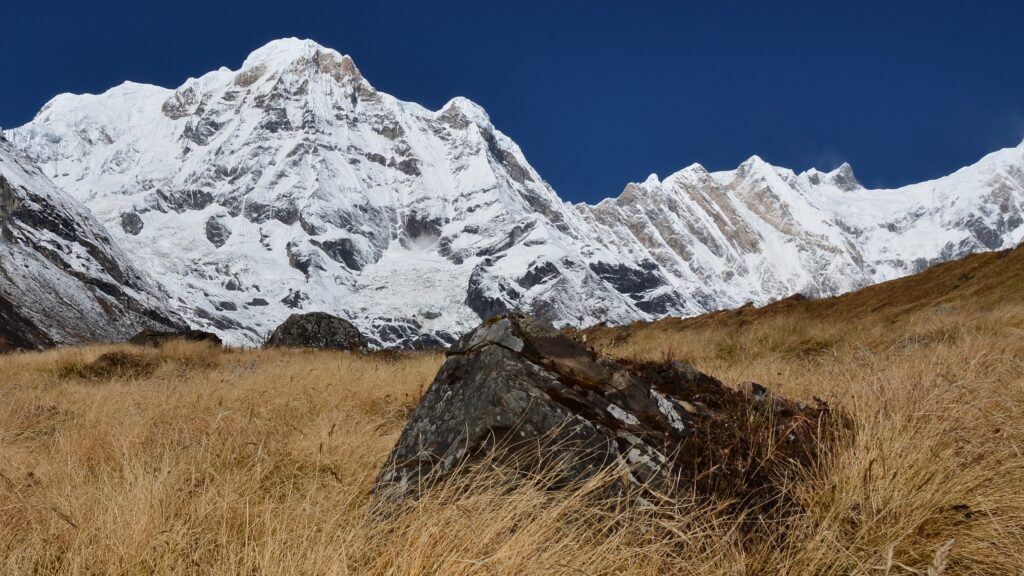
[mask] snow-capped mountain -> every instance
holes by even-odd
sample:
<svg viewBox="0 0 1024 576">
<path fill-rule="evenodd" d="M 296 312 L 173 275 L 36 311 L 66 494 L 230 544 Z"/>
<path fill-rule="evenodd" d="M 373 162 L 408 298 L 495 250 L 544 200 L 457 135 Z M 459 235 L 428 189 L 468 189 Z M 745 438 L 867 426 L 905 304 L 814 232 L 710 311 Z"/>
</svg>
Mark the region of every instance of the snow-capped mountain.
<svg viewBox="0 0 1024 576">
<path fill-rule="evenodd" d="M 482 107 L 458 97 L 435 112 L 375 90 L 349 58 L 308 40 L 276 40 L 252 53 L 238 70 L 220 69 L 172 89 L 126 83 L 99 95 L 60 95 L 47 104 L 31 123 L 7 133 L 55 182 L 92 209 L 141 268 L 153 275 L 174 297 L 170 304 L 195 327 L 215 331 L 231 343 L 257 343 L 294 309 L 329 311 L 350 319 L 377 343 L 424 345 L 449 341 L 485 317 L 511 307 L 523 308 L 559 324 L 617 323 L 666 315 L 687 315 L 750 302 L 761 303 L 796 292 L 824 296 L 916 271 L 931 262 L 1018 243 L 1024 235 L 1024 146 L 1000 151 L 949 177 L 897 190 L 864 190 L 846 165 L 835 171 L 795 173 L 752 158 L 733 171 L 709 173 L 696 164 L 664 179 L 628 185 L 620 197 L 591 206 L 565 204 L 530 165 L 517 145 L 493 126 Z"/>
<path fill-rule="evenodd" d="M 619 198 L 606 200 L 594 206 L 580 205 L 575 208 L 593 227 L 592 237 L 607 249 L 656 262 L 660 271 L 672 279 L 673 295 L 681 293 L 704 311 L 738 306 L 750 301 L 759 304 L 798 292 L 812 297 L 829 296 L 921 271 L 932 264 L 974 252 L 1014 247 L 1024 238 L 1024 143 L 1016 147 L 999 151 L 947 177 L 897 189 L 871 190 L 859 185 L 848 163 L 829 173 L 812 170 L 797 174 L 791 170 L 772 166 L 754 156 L 732 171 L 710 173 L 696 164 L 659 181 L 654 175 L 642 184 L 630 184 Z"/>
<path fill-rule="evenodd" d="M 163 304 L 166 297 L 137 270 L 86 208 L 60 191 L 7 141 L 0 138 L 0 348 L 38 348 L 51 345 L 103 341 L 121 341 L 146 327 L 167 329 L 181 327 L 185 323 Z"/>
</svg>

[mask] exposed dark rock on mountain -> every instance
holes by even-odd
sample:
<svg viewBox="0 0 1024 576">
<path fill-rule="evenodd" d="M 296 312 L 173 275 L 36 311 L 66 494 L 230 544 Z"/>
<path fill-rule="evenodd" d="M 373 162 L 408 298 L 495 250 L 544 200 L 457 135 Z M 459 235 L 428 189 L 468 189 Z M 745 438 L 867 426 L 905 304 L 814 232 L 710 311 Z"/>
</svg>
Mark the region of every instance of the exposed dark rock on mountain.
<svg viewBox="0 0 1024 576">
<path fill-rule="evenodd" d="M 206 222 L 205 227 L 205 233 L 209 242 L 218 248 L 223 246 L 231 236 L 231 230 L 222 220 L 212 215 Z"/>
<path fill-rule="evenodd" d="M 215 334 L 208 332 L 197 330 L 164 331 L 149 329 L 144 329 L 129 340 L 130 343 L 145 346 L 158 346 L 170 341 L 179 340 L 202 342 L 207 342 L 219 346 L 223 345 L 221 339 Z"/>
<path fill-rule="evenodd" d="M 607 466 L 619 466 L 630 484 L 663 490 L 693 489 L 699 494 L 744 499 L 765 499 L 775 476 L 794 464 L 808 466 L 816 461 L 820 430 L 828 429 L 832 416 L 826 405 L 808 406 L 773 396 L 763 387 L 750 383 L 746 394 L 727 387 L 715 379 L 681 363 L 634 363 L 600 358 L 583 345 L 546 324 L 515 312 L 489 320 L 453 345 L 447 359 L 405 428 L 376 484 L 378 492 L 398 497 L 413 494 L 424 484 L 443 477 L 463 463 L 497 451 L 501 459 L 527 471 L 539 463 L 534 451 L 540 443 L 549 446 L 546 460 L 557 462 L 555 486 L 585 480 Z"/>
<path fill-rule="evenodd" d="M 0 297 L 0 353 L 23 349 L 37 349 L 54 345 L 53 340 L 30 320 L 21 314 L 18 310 L 18 306 L 5 298 Z"/>
<path fill-rule="evenodd" d="M 144 229 L 144 223 L 138 213 L 134 212 L 121 213 L 121 228 L 126 234 L 137 235 Z"/>
<path fill-rule="evenodd" d="M 323 312 L 313 312 L 304 314 L 293 314 L 275 330 L 266 343 L 266 346 L 298 348 L 314 348 L 358 351 L 366 349 L 366 340 L 356 327 L 346 320 Z"/>
</svg>

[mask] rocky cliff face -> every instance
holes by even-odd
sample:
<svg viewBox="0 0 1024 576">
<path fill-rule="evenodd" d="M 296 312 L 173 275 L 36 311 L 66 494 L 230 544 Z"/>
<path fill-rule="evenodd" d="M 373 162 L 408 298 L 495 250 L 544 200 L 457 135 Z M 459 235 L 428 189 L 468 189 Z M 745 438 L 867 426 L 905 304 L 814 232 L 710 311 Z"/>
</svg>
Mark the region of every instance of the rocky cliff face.
<svg viewBox="0 0 1024 576">
<path fill-rule="evenodd" d="M 88 210 L 55 188 L 45 176 L 6 141 L 0 138 L 0 348 L 37 348 L 50 345 L 123 340 L 143 328 L 173 328 L 185 323 L 163 304 L 167 297 L 134 267 Z"/>
<path fill-rule="evenodd" d="M 1024 147 L 1000 151 L 947 178 L 898 190 L 862 189 L 847 165 L 833 172 L 794 173 L 753 158 L 734 171 L 710 173 L 695 165 L 667 178 L 628 185 L 621 196 L 593 206 L 565 204 L 530 165 L 516 144 L 496 129 L 481 107 L 458 97 L 435 112 L 375 90 L 348 57 L 306 40 L 275 41 L 251 54 L 238 70 L 219 69 L 172 89 L 126 83 L 100 95 L 60 95 L 47 104 L 33 121 L 7 135 L 60 186 L 91 208 L 136 262 L 175 295 L 170 304 L 196 328 L 215 331 L 232 344 L 256 344 L 292 312 L 319 310 L 348 318 L 376 344 L 447 344 L 487 316 L 517 307 L 558 324 L 582 325 L 694 314 L 751 301 L 760 303 L 793 293 L 832 294 L 919 270 L 931 262 L 1018 243 L 1024 235 L 1021 218 L 1024 183 Z"/>
</svg>

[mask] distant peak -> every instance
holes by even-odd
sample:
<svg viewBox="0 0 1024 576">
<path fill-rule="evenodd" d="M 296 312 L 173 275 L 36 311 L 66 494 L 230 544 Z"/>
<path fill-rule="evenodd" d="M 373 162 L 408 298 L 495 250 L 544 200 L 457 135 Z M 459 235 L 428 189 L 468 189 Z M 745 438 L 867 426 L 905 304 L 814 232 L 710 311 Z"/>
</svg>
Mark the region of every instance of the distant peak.
<svg viewBox="0 0 1024 576">
<path fill-rule="evenodd" d="M 854 174 L 852 167 L 849 163 L 843 162 L 840 166 L 828 172 L 823 172 L 815 168 L 811 168 L 801 174 L 804 177 L 813 185 L 817 186 L 823 183 L 829 183 L 845 191 L 852 191 L 863 187 Z"/>
<path fill-rule="evenodd" d="M 854 190 L 862 187 L 856 178 L 851 165 L 844 161 L 839 167 L 827 174 L 834 184 L 841 189 L 848 191 Z"/>
<path fill-rule="evenodd" d="M 751 175 L 766 177 L 769 173 L 774 171 L 776 168 L 755 154 L 750 157 L 742 163 L 741 163 L 736 172 L 740 177 L 744 177 Z"/>
<path fill-rule="evenodd" d="M 853 172 L 852 167 L 848 162 L 843 162 L 841 165 L 829 173 L 830 175 L 841 174 L 851 174 L 851 176 Z"/>
<path fill-rule="evenodd" d="M 692 164 L 666 177 L 665 182 L 666 184 L 672 181 L 683 179 L 691 181 L 696 180 L 700 180 L 708 176 L 707 170 L 700 163 L 692 163 Z"/>
<path fill-rule="evenodd" d="M 646 186 L 650 186 L 655 187 L 660 185 L 660 179 L 656 173 L 651 173 L 646 179 L 643 183 Z"/>
<path fill-rule="evenodd" d="M 451 99 L 437 112 L 442 115 L 447 114 L 457 114 L 463 116 L 473 123 L 482 126 L 486 126 L 490 124 L 490 120 L 488 115 L 484 109 L 479 105 L 467 98 L 459 96 Z"/>
</svg>

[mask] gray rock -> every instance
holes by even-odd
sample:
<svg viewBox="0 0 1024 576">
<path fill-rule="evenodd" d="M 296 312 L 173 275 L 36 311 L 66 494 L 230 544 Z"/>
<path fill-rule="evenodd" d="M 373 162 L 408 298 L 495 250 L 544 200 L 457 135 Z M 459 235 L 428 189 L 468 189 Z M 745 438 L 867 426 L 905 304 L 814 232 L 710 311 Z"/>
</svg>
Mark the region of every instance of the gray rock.
<svg viewBox="0 0 1024 576">
<path fill-rule="evenodd" d="M 182 340 L 200 342 L 209 342 L 218 346 L 222 345 L 221 339 L 215 334 L 209 332 L 189 329 L 183 330 L 166 331 L 150 329 L 144 329 L 130 339 L 129 343 L 142 346 L 159 346 L 167 342 L 175 340 Z"/>
<path fill-rule="evenodd" d="M 120 223 L 123 231 L 128 234 L 137 235 L 144 229 L 144 223 L 138 213 L 134 212 L 126 212 L 121 214 L 120 219 Z"/>
<path fill-rule="evenodd" d="M 223 246 L 228 240 L 232 233 L 226 224 L 216 217 L 212 216 L 205 222 L 205 233 L 209 242 L 218 248 Z"/>
<path fill-rule="evenodd" d="M 293 240 L 286 245 L 286 252 L 288 256 L 289 265 L 303 273 L 308 279 L 311 274 L 311 270 L 317 270 L 322 271 L 326 270 L 324 263 L 318 253 L 311 250 L 307 244 L 302 242 Z"/>
<path fill-rule="evenodd" d="M 302 308 L 305 302 L 309 301 L 309 297 L 303 292 L 299 290 L 293 290 L 279 301 L 289 308 L 298 309 Z"/>
<path fill-rule="evenodd" d="M 360 260 L 358 251 L 352 240 L 348 238 L 340 238 L 322 241 L 311 240 L 311 243 L 322 250 L 333 260 L 343 264 L 352 270 L 359 271 L 362 269 L 363 265 Z"/>
<path fill-rule="evenodd" d="M 313 312 L 304 314 L 293 314 L 275 330 L 266 343 L 267 346 L 278 347 L 331 349 L 359 351 L 366 349 L 366 340 L 356 327 L 346 320 L 323 312 Z"/>
<path fill-rule="evenodd" d="M 533 473 L 542 467 L 553 488 L 587 480 L 606 467 L 622 467 L 623 485 L 661 490 L 684 488 L 709 496 L 768 502 L 779 496 L 770 489 L 788 464 L 811 465 L 815 460 L 822 421 L 831 418 L 827 405 L 806 406 L 777 397 L 756 384 L 747 387 L 756 393 L 744 394 L 680 362 L 640 363 L 604 359 L 551 326 L 519 313 L 509 313 L 487 321 L 453 345 L 447 359 L 406 426 L 374 487 L 386 499 L 403 499 L 460 468 L 460 464 L 492 455 L 522 471 Z"/>
</svg>

